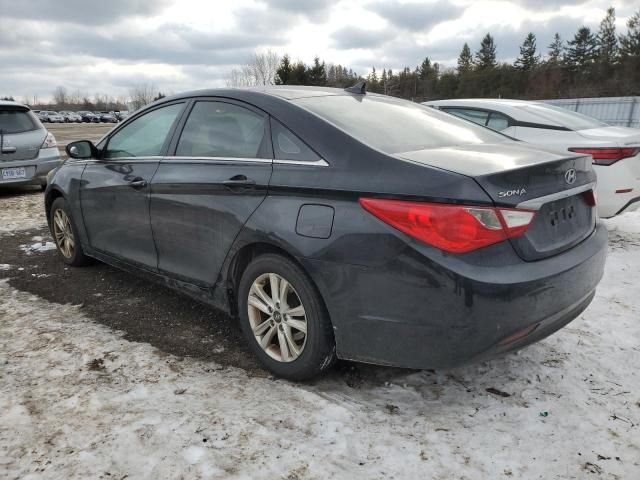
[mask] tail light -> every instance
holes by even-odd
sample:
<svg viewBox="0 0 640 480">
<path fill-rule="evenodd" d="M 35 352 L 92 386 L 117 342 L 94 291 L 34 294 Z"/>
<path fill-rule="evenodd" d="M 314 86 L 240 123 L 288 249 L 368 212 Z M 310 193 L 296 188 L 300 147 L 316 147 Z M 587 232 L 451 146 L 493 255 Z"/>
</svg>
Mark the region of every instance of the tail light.
<svg viewBox="0 0 640 480">
<path fill-rule="evenodd" d="M 591 190 L 582 193 L 582 197 L 587 205 L 593 207 L 597 206 L 596 205 L 596 196 L 595 191 Z"/>
<path fill-rule="evenodd" d="M 55 138 L 53 134 L 49 132 L 47 132 L 47 134 L 40 148 L 42 149 L 51 148 L 57 147 L 57 143 Z"/>
<path fill-rule="evenodd" d="M 364 209 L 384 222 L 410 236 L 442 250 L 452 253 L 464 253 L 520 236 L 528 229 L 535 215 L 534 211 L 526 210 L 416 202 L 382 199 L 360 198 L 360 204 Z"/>
<path fill-rule="evenodd" d="M 640 153 L 640 148 L 634 147 L 626 147 L 624 148 L 569 148 L 569 151 L 577 153 L 588 154 L 592 156 L 594 164 L 608 166 L 622 159 L 632 157 Z"/>
</svg>

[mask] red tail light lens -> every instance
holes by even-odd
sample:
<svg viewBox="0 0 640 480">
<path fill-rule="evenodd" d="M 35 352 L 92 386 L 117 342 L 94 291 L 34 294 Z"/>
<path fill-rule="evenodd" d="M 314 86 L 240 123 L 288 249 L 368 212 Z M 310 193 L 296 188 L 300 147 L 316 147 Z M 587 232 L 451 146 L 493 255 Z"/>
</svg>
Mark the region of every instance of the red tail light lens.
<svg viewBox="0 0 640 480">
<path fill-rule="evenodd" d="M 401 201 L 397 200 L 362 198 L 359 202 L 363 208 L 381 220 L 404 233 L 435 247 L 450 253 L 465 253 L 524 234 L 535 216 L 535 212 L 527 210 L 507 209 L 446 204 Z"/>
<path fill-rule="evenodd" d="M 640 148 L 634 147 L 628 148 L 569 148 L 569 151 L 577 153 L 588 154 L 592 156 L 594 165 L 610 165 L 622 159 L 632 157 L 640 153 Z"/>
</svg>

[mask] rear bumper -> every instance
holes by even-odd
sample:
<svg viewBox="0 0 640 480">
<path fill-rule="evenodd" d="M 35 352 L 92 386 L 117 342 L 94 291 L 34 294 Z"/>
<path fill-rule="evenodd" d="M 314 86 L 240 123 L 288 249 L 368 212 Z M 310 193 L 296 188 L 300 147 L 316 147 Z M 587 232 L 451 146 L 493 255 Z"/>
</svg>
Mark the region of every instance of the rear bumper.
<svg viewBox="0 0 640 480">
<path fill-rule="evenodd" d="M 609 218 L 622 213 L 637 210 L 640 206 L 640 155 L 619 161 L 609 166 L 595 166 L 598 179 L 597 195 L 598 213 L 601 218 Z"/>
<path fill-rule="evenodd" d="M 599 224 L 592 235 L 573 248 L 556 256 L 533 262 L 521 262 L 509 244 L 496 245 L 465 256 L 446 255 L 428 248 L 412 245 L 380 267 L 369 267 L 300 259 L 316 282 L 326 302 L 334 327 L 338 356 L 344 359 L 413 368 L 447 368 L 491 357 L 509 350 L 519 348 L 545 337 L 570 322 L 587 307 L 603 274 L 606 255 L 607 233 L 605 227 Z"/>
<path fill-rule="evenodd" d="M 0 171 L 5 168 L 22 167 L 26 169 L 26 178 L 7 180 L 3 180 L 0 175 L 0 186 L 5 185 L 38 184 L 46 184 L 46 175 L 52 170 L 57 167 L 62 163 L 59 152 L 57 148 L 40 149 L 38 156 L 35 159 L 27 160 L 0 162 Z"/>
</svg>

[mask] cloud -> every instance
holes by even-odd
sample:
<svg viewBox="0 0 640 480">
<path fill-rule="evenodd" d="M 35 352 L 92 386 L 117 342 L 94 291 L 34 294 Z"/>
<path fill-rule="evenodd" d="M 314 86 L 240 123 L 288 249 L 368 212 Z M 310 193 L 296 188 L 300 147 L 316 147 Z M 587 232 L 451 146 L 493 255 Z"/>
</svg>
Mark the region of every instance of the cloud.
<svg viewBox="0 0 640 480">
<path fill-rule="evenodd" d="M 397 27 L 413 31 L 427 30 L 431 27 L 443 21 L 455 18 L 463 11 L 463 8 L 452 4 L 443 2 L 425 3 L 402 3 L 396 0 L 389 1 L 380 1 L 366 5 L 366 8 L 376 13 Z"/>
<path fill-rule="evenodd" d="M 259 0 L 269 8 L 279 10 L 284 12 L 304 15 L 310 18 L 318 20 L 326 18 L 331 7 L 335 2 L 331 0 Z"/>
<path fill-rule="evenodd" d="M 332 33 L 331 37 L 336 48 L 349 49 L 368 49 L 378 47 L 394 36 L 394 33 L 388 30 L 367 30 L 356 27 L 344 27 Z"/>
<path fill-rule="evenodd" d="M 145 16 L 158 14 L 169 4 L 170 0 L 110 0 L 92 1 L 89 6 L 87 0 L 59 0 L 55 1 L 47 0 L 0 0 L 0 14 L 5 17 L 9 17 L 17 19 L 31 19 L 46 22 L 59 22 L 86 25 L 103 25 L 116 23 L 122 19 L 132 16 Z"/>
</svg>

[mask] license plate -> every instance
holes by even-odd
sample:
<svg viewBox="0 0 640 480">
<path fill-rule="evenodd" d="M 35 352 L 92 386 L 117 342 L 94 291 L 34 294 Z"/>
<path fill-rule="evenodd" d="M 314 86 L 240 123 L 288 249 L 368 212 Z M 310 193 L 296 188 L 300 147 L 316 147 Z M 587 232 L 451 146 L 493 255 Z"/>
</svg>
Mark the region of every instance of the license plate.
<svg viewBox="0 0 640 480">
<path fill-rule="evenodd" d="M 8 168 L 2 169 L 2 180 L 6 180 L 26 178 L 26 169 L 22 167 L 15 168 Z"/>
</svg>

